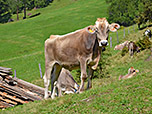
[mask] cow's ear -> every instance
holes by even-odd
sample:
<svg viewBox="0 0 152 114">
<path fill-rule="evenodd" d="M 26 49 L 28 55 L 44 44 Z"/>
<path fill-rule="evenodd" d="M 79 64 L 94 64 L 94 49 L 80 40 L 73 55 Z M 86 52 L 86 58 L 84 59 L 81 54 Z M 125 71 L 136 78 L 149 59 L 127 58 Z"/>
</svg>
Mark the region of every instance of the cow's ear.
<svg viewBox="0 0 152 114">
<path fill-rule="evenodd" d="M 134 69 L 132 66 L 131 69 Z"/>
<path fill-rule="evenodd" d="M 116 32 L 118 28 L 119 30 L 120 26 L 120 25 L 116 23 L 113 23 L 109 25 L 109 30 L 113 32 Z"/>
<path fill-rule="evenodd" d="M 93 34 L 95 33 L 95 27 L 92 26 L 90 27 L 91 26 L 87 27 L 87 32 Z"/>
</svg>

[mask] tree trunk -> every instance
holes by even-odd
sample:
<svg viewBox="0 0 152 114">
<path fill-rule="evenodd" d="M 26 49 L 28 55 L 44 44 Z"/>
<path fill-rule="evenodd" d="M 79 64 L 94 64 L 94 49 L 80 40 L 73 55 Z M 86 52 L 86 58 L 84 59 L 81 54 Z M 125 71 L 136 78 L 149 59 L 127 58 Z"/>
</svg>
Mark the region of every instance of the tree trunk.
<svg viewBox="0 0 152 114">
<path fill-rule="evenodd" d="M 19 20 L 18 9 L 19 11 L 19 6 L 17 6 L 17 20 Z"/>
<path fill-rule="evenodd" d="M 23 19 L 26 19 L 26 4 L 24 2 L 24 15 Z"/>
</svg>

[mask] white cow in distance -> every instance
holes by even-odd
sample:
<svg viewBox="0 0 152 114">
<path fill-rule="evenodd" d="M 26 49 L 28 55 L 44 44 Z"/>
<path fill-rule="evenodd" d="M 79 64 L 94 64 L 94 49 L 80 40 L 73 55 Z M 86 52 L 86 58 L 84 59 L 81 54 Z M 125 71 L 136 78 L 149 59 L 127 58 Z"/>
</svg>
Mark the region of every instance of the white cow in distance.
<svg viewBox="0 0 152 114">
<path fill-rule="evenodd" d="M 125 41 L 125 42 L 115 46 L 114 50 L 121 50 L 126 46 L 127 48 L 129 41 Z"/>
<path fill-rule="evenodd" d="M 136 75 L 137 71 L 138 72 L 140 71 L 138 69 L 134 69 L 132 66 L 130 69 L 129 67 L 128 74 L 124 75 L 125 76 L 121 75 L 119 76 L 119 80 L 131 78 Z"/>
</svg>

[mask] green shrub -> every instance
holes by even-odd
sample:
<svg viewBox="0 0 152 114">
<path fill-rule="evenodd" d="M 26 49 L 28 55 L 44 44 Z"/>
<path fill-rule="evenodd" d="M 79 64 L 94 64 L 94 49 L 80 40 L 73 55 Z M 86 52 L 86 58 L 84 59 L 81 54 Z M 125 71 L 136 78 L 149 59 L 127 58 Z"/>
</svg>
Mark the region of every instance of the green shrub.
<svg viewBox="0 0 152 114">
<path fill-rule="evenodd" d="M 140 39 L 136 42 L 135 43 L 139 48 L 141 51 L 146 49 L 150 49 L 152 47 L 152 43 L 149 39 L 148 37 L 144 36 L 142 39 L 138 38 Z M 125 46 L 122 50 L 121 52 L 121 56 L 125 56 L 126 53 L 128 53 L 128 47 Z"/>
<path fill-rule="evenodd" d="M 125 56 L 126 53 L 128 53 L 128 47 L 125 46 L 122 50 L 121 52 L 121 56 Z"/>
<path fill-rule="evenodd" d="M 144 36 L 144 38 L 142 39 L 138 39 L 140 40 L 136 42 L 137 46 L 141 47 L 140 48 L 140 50 L 150 49 L 152 46 L 152 42 L 150 41 L 148 37 Z"/>
</svg>

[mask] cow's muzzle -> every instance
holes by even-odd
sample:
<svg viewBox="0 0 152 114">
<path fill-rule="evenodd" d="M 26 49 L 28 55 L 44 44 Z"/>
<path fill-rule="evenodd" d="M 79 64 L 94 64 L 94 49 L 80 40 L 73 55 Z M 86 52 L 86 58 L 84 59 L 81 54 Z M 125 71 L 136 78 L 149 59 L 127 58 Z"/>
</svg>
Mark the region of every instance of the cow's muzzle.
<svg viewBox="0 0 152 114">
<path fill-rule="evenodd" d="M 101 40 L 99 44 L 99 46 L 107 46 L 108 45 L 108 41 L 106 40 Z"/>
</svg>

